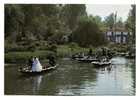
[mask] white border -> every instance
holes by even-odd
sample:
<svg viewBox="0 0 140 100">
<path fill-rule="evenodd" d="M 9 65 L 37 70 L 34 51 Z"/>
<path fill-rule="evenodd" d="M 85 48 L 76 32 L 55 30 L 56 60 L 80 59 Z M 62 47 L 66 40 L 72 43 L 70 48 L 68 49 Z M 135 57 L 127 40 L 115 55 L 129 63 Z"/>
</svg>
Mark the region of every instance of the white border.
<svg viewBox="0 0 140 100">
<path fill-rule="evenodd" d="M 50 4 L 54 3 L 53 4 L 59 3 L 63 4 L 70 3 L 74 4 L 72 3 L 76 4 L 74 3 L 78 4 L 81 3 L 79 4 L 83 3 L 81 4 L 131 4 L 135 3 L 135 0 L 4 0 L 6 1 L 3 0 L 3 3 L 52 3 Z"/>
<path fill-rule="evenodd" d="M 0 4 L 0 94 L 3 94 L 4 88 L 4 33 L 3 35 L 4 31 L 4 15 L 3 10 L 4 12 L 4 5 L 2 4 Z"/>
<path fill-rule="evenodd" d="M 126 100 L 134 99 L 138 99 L 138 97 L 140 93 L 139 88 L 140 90 L 139 83 L 140 85 L 139 77 L 140 65 L 140 61 L 138 61 L 140 56 L 140 48 L 138 44 L 140 43 L 140 31 L 138 29 L 140 26 L 140 22 L 139 18 L 140 18 L 139 14 L 138 9 L 140 9 L 139 0 L 137 0 L 135 3 L 135 0 L 2 0 L 0 4 L 0 95 L 3 97 L 0 99 L 23 99 L 32 99 L 33 96 L 4 96 L 4 3 L 35 3 L 33 4 L 40 3 L 51 3 L 53 4 L 60 3 L 64 4 L 69 3 L 73 3 L 92 4 L 132 4 L 136 3 L 137 13 L 136 12 L 137 16 L 136 25 L 137 25 L 136 32 L 139 34 L 136 34 L 136 48 L 137 46 L 136 55 L 137 53 L 136 58 L 137 58 L 136 63 L 137 66 L 136 71 L 136 77 L 137 75 L 136 84 L 136 96 L 104 96 L 79 96 L 81 97 L 75 96 L 67 96 L 69 97 L 63 96 L 59 96 L 59 99 L 65 100 L 65 99 L 69 100 L 73 100 L 73 99 L 77 100 L 82 99 L 82 100 L 89 99 L 101 99 L 99 100 L 107 99 L 111 99 L 111 100 L 116 98 L 117 99 L 128 99 Z M 47 96 L 48 97 L 44 96 L 40 98 L 40 96 L 37 96 L 33 98 L 34 100 L 41 99 L 57 99 L 57 97 Z"/>
</svg>

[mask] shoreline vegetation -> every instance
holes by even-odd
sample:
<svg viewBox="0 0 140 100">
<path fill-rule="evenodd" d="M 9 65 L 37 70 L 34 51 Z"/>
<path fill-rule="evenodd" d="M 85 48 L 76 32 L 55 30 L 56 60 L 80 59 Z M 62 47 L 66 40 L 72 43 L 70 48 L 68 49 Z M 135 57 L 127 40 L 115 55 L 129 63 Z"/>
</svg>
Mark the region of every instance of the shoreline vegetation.
<svg viewBox="0 0 140 100">
<path fill-rule="evenodd" d="M 38 49 L 34 51 L 23 51 L 25 50 L 21 51 L 22 50 L 18 51 L 19 50 L 15 51 L 9 51 L 5 53 L 5 63 L 27 63 L 29 58 L 31 58 L 33 56 L 39 57 L 39 59 L 43 62 L 47 62 L 47 59 L 48 55 L 53 54 L 57 55 L 56 56 L 56 58 L 70 57 L 74 54 L 81 52 L 85 53 L 86 54 L 88 53 L 89 49 L 90 48 L 84 48 L 77 46 L 73 46 L 73 48 L 71 44 L 67 45 L 58 45 L 54 48 L 49 49 L 51 48 L 46 49 L 44 46 L 44 50 L 40 49 Z M 114 48 L 113 45 L 111 45 L 105 46 L 113 52 L 121 52 L 125 53 L 129 51 L 129 47 L 126 45 L 118 45 L 114 44 Z M 101 48 L 101 46 L 99 47 L 92 47 L 93 53 L 97 52 L 98 50 L 99 52 L 99 48 Z"/>
<path fill-rule="evenodd" d="M 20 63 L 27 62 L 30 57 L 35 56 L 39 57 L 39 59 L 43 61 L 46 60 L 48 59 L 46 58 L 50 55 L 48 54 L 54 54 L 57 58 L 68 57 L 69 57 L 73 54 L 81 52 L 88 52 L 88 48 L 80 48 L 82 47 L 71 48 L 67 45 L 58 45 L 57 48 L 54 48 L 58 50 L 49 49 L 45 50 L 46 49 L 42 50 L 42 48 L 40 51 L 40 49 L 33 51 L 29 50 L 31 51 L 9 51 L 6 53 L 5 54 L 5 63 Z"/>
</svg>

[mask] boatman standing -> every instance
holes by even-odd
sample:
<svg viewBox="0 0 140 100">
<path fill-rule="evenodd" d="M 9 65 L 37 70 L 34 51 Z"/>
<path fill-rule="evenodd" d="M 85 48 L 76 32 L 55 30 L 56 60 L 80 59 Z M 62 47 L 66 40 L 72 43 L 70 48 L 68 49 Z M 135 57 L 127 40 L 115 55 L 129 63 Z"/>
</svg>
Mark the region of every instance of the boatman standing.
<svg viewBox="0 0 140 100">
<path fill-rule="evenodd" d="M 55 59 L 56 58 L 52 55 L 49 55 L 48 60 L 49 58 L 49 63 L 52 67 L 53 66 L 56 64 Z"/>
<path fill-rule="evenodd" d="M 88 56 L 92 56 L 92 48 L 90 48 L 88 54 Z"/>
<path fill-rule="evenodd" d="M 28 65 L 30 68 L 31 69 L 33 64 L 34 58 L 32 56 L 28 61 Z"/>
</svg>

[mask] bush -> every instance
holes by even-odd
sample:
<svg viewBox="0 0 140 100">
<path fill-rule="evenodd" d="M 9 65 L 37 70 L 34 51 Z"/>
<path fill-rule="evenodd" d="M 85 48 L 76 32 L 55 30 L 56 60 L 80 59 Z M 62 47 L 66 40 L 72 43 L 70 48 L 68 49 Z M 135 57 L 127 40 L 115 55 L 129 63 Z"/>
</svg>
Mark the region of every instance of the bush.
<svg viewBox="0 0 140 100">
<path fill-rule="evenodd" d="M 5 44 L 5 53 L 9 52 L 20 51 L 28 51 L 28 47 L 26 46 L 24 46 L 20 45 L 20 46 L 16 44 Z"/>
<path fill-rule="evenodd" d="M 27 62 L 30 57 L 34 56 L 38 57 L 40 57 L 38 58 L 42 60 L 47 59 L 47 58 L 51 51 L 36 51 L 34 52 L 13 52 L 5 53 L 5 63 L 23 63 Z"/>
<path fill-rule="evenodd" d="M 105 37 L 100 28 L 98 24 L 97 24 L 95 19 L 93 18 L 88 17 L 84 17 L 80 19 L 79 22 L 77 29 L 73 32 L 73 41 L 79 44 L 80 46 L 85 47 L 89 47 L 90 45 L 94 46 L 98 46 L 106 43 Z"/>
<path fill-rule="evenodd" d="M 57 45 L 55 44 L 51 44 L 48 46 L 48 50 L 52 51 L 56 53 L 57 53 Z"/>
<path fill-rule="evenodd" d="M 110 44 L 109 43 L 108 48 L 111 48 L 112 51 L 121 52 L 127 52 L 128 50 L 128 45 L 118 44 Z"/>
<path fill-rule="evenodd" d="M 69 44 L 69 48 L 74 49 L 74 48 L 78 48 L 79 47 L 77 43 L 72 42 L 72 43 Z"/>
</svg>

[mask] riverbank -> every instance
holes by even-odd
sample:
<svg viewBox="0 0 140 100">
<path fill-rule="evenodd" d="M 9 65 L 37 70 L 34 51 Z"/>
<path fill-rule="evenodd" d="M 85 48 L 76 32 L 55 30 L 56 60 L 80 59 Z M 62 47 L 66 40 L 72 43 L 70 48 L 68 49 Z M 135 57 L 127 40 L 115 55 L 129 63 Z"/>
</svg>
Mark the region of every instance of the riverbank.
<svg viewBox="0 0 140 100">
<path fill-rule="evenodd" d="M 69 57 L 73 54 L 80 52 L 87 52 L 88 50 L 88 48 L 84 48 L 78 47 L 70 48 L 70 46 L 64 45 L 59 45 L 58 47 L 57 45 L 57 50 L 58 51 L 54 52 L 50 50 L 43 50 L 27 51 L 14 51 L 6 52 L 5 55 L 5 63 L 18 63 L 16 62 L 20 63 L 24 63 L 27 62 L 30 57 L 35 57 L 33 56 L 39 57 L 40 60 L 46 60 L 49 54 L 54 54 L 56 53 L 57 58 L 68 57 Z"/>
<path fill-rule="evenodd" d="M 38 58 L 42 61 L 46 60 L 49 55 L 51 54 L 55 54 L 57 58 L 70 57 L 74 54 L 77 53 L 81 52 L 88 53 L 89 49 L 90 48 L 83 48 L 73 44 L 69 45 L 57 45 L 56 50 L 45 49 L 43 50 L 38 49 L 34 51 L 10 51 L 5 53 L 5 63 L 27 63 L 27 62 L 30 57 L 35 57 L 33 56 L 40 57 Z M 124 52 L 128 51 L 128 48 L 124 45 L 125 46 L 121 45 L 107 45 L 109 46 L 105 46 L 109 49 L 114 52 Z M 93 52 L 95 52 L 100 48 L 102 47 L 92 47 Z"/>
</svg>

